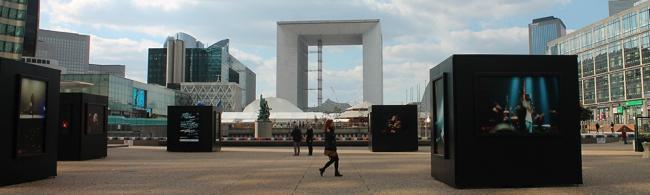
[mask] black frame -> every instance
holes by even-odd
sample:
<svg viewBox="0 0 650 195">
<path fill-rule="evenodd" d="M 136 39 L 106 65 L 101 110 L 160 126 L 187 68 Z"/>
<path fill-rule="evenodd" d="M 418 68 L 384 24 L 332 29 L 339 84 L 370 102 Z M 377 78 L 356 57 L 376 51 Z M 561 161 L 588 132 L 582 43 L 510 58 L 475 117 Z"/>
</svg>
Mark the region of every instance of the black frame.
<svg viewBox="0 0 650 195">
<path fill-rule="evenodd" d="M 61 101 L 59 102 L 60 108 L 58 143 L 58 161 L 74 161 L 96 159 L 107 157 L 107 145 L 108 97 L 84 93 L 60 93 Z M 102 132 L 96 131 L 90 131 L 89 126 L 90 120 L 89 116 L 90 110 L 93 107 L 97 109 L 93 111 L 100 111 L 104 114 L 98 119 L 102 121 Z M 70 125 L 66 128 L 61 126 L 65 119 Z M 69 116 L 63 116 L 69 111 Z"/>
<path fill-rule="evenodd" d="M 432 97 L 431 95 L 432 101 L 432 115 L 433 125 L 431 125 L 431 133 L 432 137 L 431 142 L 431 151 L 436 151 L 437 153 L 432 152 L 432 156 L 436 156 L 441 157 L 445 159 L 449 159 L 449 136 L 447 132 L 449 127 L 447 116 L 443 118 L 443 136 L 444 146 L 442 154 L 438 151 L 437 136 L 436 132 L 437 125 L 434 124 L 437 119 L 437 107 L 438 107 L 436 99 L 436 82 L 441 81 L 443 86 L 442 93 L 443 99 L 443 115 L 448 116 L 448 104 L 447 77 L 446 72 L 434 77 L 431 82 L 432 90 Z"/>
<path fill-rule="evenodd" d="M 578 85 L 576 56 L 566 55 L 454 55 L 430 69 L 429 76 L 432 81 L 444 74 L 447 78 L 446 115 L 448 143 L 449 158 L 443 158 L 435 154 L 431 153 L 431 177 L 456 188 L 501 187 L 543 186 L 573 185 L 582 183 L 582 162 L 578 116 Z M 477 75 L 516 77 L 517 76 L 539 76 L 554 77 L 558 83 L 558 98 L 549 99 L 558 104 L 548 108 L 558 109 L 559 120 L 555 121 L 561 130 L 556 134 L 535 134 L 531 136 L 487 135 L 481 133 L 478 122 L 486 116 L 475 114 L 483 105 L 477 105 L 477 95 L 492 87 L 477 85 Z M 434 98 L 428 98 L 432 103 Z"/>
<path fill-rule="evenodd" d="M 46 154 L 48 149 L 46 146 L 47 129 L 47 115 L 50 109 L 49 108 L 50 106 L 47 101 L 48 101 L 49 83 L 46 78 L 36 76 L 27 74 L 19 74 L 16 79 L 16 91 L 15 102 L 16 108 L 14 112 L 15 116 L 14 121 L 15 121 L 14 134 L 14 142 L 13 147 L 14 158 L 20 159 L 38 156 L 42 156 Z M 22 87 L 22 79 L 28 79 L 43 82 L 45 83 L 44 101 L 46 105 L 45 111 L 43 114 L 45 118 L 43 118 L 42 140 L 42 148 L 40 153 L 17 154 L 18 146 L 19 132 L 21 128 L 20 123 L 20 111 Z"/>
<path fill-rule="evenodd" d="M 493 78 L 516 77 L 551 77 L 557 79 L 558 83 L 562 83 L 561 75 L 557 73 L 547 72 L 535 72 L 531 73 L 513 72 L 480 72 L 474 74 L 475 80 L 472 86 L 472 91 L 477 91 L 477 87 L 479 84 L 479 79 L 492 77 Z M 558 129 L 558 133 L 536 134 L 487 134 L 479 133 L 480 125 L 477 117 L 474 117 L 474 124 L 477 131 L 475 131 L 476 135 L 480 137 L 526 137 L 530 136 L 539 137 L 549 136 L 554 137 L 560 136 L 561 132 L 561 123 L 557 123 Z M 479 100 L 477 96 L 474 96 L 474 104 L 478 106 Z M 558 105 L 557 109 L 558 113 L 562 114 L 562 107 Z M 562 98 L 559 98 L 557 104 L 561 105 L 563 102 Z M 477 107 L 474 107 L 474 113 L 477 113 Z M 559 94 L 561 89 L 557 89 Z"/>
<path fill-rule="evenodd" d="M 168 106 L 167 135 L 167 152 L 213 152 L 221 150 L 221 137 L 217 141 L 217 136 L 221 136 L 221 129 L 217 126 L 221 117 L 217 117 L 218 113 L 215 106 Z M 199 126 L 199 142 L 180 142 L 180 115 L 185 112 L 194 112 L 199 113 L 201 120 Z"/>
<path fill-rule="evenodd" d="M 0 96 L 0 109 L 0 116 L 3 120 L 4 130 L 0 132 L 0 174 L 0 186 L 8 185 L 48 178 L 57 175 L 58 135 L 58 126 L 60 86 L 60 71 L 53 69 L 10 59 L 0 58 L 0 89 L 4 89 L 6 93 L 4 96 Z M 24 77 L 45 82 L 46 87 L 45 102 L 46 110 L 41 113 L 45 114 L 44 120 L 45 122 L 43 135 L 44 137 L 43 154 L 24 156 L 16 156 L 16 141 L 17 137 L 16 133 L 20 125 L 18 125 L 19 101 L 17 98 L 21 97 L 17 94 L 20 90 L 19 84 Z"/>
</svg>

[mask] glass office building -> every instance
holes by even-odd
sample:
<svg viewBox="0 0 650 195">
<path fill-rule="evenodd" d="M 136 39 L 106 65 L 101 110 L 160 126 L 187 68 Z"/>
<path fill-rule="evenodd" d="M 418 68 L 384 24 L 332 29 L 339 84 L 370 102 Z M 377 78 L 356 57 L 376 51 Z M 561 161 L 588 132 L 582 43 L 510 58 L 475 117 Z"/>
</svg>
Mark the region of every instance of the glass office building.
<svg viewBox="0 0 650 195">
<path fill-rule="evenodd" d="M 115 135 L 115 132 L 120 132 L 124 130 L 136 131 L 151 130 L 144 134 L 135 134 L 134 136 L 165 136 L 167 110 L 168 106 L 181 105 L 189 105 L 189 95 L 176 90 L 169 89 L 162 86 L 147 84 L 108 74 L 63 74 L 61 80 L 64 82 L 75 81 L 79 81 L 92 84 L 92 86 L 70 86 L 62 85 L 61 92 L 78 92 L 106 96 L 108 97 L 108 102 L 109 118 L 108 116 L 109 134 Z"/>
<path fill-rule="evenodd" d="M 551 16 L 548 17 L 534 19 L 530 25 L 529 23 L 529 53 L 535 55 L 542 55 L 546 54 L 547 43 L 552 40 L 556 39 L 566 34 L 566 27 L 562 21 L 558 18 Z"/>
<path fill-rule="evenodd" d="M 647 115 L 649 111 L 650 89 L 650 2 L 645 2 L 638 5 L 559 38 L 548 43 L 547 54 L 558 55 L 578 55 L 579 83 L 579 100 L 584 107 L 593 111 L 595 121 L 604 122 L 614 122 L 618 124 L 632 124 L 637 116 Z"/>
<path fill-rule="evenodd" d="M 229 53 L 229 39 L 224 39 L 206 48 L 185 48 L 184 63 L 184 83 L 193 82 L 213 82 L 234 83 L 238 84 L 241 91 L 241 105 L 246 105 L 256 99 L 255 88 L 256 77 L 255 73 Z M 166 77 L 169 63 L 167 62 L 169 53 L 167 48 L 150 48 L 148 58 L 148 83 L 166 86 L 168 82 Z"/>
</svg>

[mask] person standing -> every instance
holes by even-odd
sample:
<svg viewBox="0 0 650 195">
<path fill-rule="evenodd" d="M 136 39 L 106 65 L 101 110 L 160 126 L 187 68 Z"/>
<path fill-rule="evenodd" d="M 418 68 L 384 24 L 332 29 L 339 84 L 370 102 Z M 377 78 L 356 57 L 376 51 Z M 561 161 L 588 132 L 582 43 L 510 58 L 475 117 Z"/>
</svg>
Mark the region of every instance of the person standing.
<svg viewBox="0 0 650 195">
<path fill-rule="evenodd" d="M 300 129 L 296 123 L 294 121 L 293 125 L 293 129 L 291 133 L 293 140 L 294 152 L 294 156 L 299 156 L 300 152 L 300 144 L 302 140 L 302 133 Z"/>
<path fill-rule="evenodd" d="M 595 124 L 596 132 L 597 133 L 599 133 L 599 129 L 600 127 L 599 123 L 597 123 Z"/>
<path fill-rule="evenodd" d="M 614 124 L 613 120 L 610 124 L 610 126 L 612 134 L 614 134 Z"/>
<path fill-rule="evenodd" d="M 306 131 L 306 141 L 308 148 L 309 156 L 312 156 L 313 148 L 313 142 L 314 136 L 313 129 L 313 125 L 310 124 L 308 127 L 308 129 Z"/>
<path fill-rule="evenodd" d="M 324 145 L 325 145 L 324 155 L 328 156 L 329 157 L 329 161 L 321 168 L 319 168 L 319 172 L 322 177 L 324 175 L 323 174 L 328 167 L 333 163 L 335 168 L 335 175 L 336 177 L 340 177 L 342 176 L 339 171 L 339 158 L 337 153 L 336 140 L 336 136 L 335 134 L 333 124 L 332 126 L 333 121 L 330 119 L 328 119 L 325 124 L 325 141 Z"/>
<path fill-rule="evenodd" d="M 626 128 L 622 128 L 622 137 L 624 144 L 627 144 L 627 137 Z"/>
</svg>

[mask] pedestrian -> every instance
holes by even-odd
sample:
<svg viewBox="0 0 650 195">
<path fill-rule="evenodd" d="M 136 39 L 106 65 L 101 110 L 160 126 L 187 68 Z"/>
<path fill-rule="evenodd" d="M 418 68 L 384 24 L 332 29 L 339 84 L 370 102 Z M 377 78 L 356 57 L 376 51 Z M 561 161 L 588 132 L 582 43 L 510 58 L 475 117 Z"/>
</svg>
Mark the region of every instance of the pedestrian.
<svg viewBox="0 0 650 195">
<path fill-rule="evenodd" d="M 621 136 L 623 140 L 624 144 L 627 144 L 627 136 L 626 129 L 624 128 L 622 128 L 622 136 Z"/>
<path fill-rule="evenodd" d="M 610 124 L 610 126 L 612 134 L 614 134 L 614 124 L 613 120 Z"/>
<path fill-rule="evenodd" d="M 294 152 L 294 156 L 299 156 L 300 152 L 300 144 L 302 140 L 302 133 L 300 129 L 296 123 L 294 121 L 293 125 L 293 129 L 291 133 L 291 135 L 293 139 Z"/>
<path fill-rule="evenodd" d="M 328 119 L 325 124 L 324 135 L 325 133 L 325 144 L 324 142 L 325 147 L 324 154 L 329 157 L 329 161 L 321 168 L 319 168 L 319 172 L 322 177 L 324 175 L 323 174 L 328 167 L 333 163 L 335 168 L 335 175 L 336 177 L 340 177 L 342 176 L 339 171 L 339 157 L 337 153 L 335 131 L 333 125 L 332 126 L 333 121 L 330 119 Z"/>
<path fill-rule="evenodd" d="M 595 126 L 596 128 L 596 133 L 599 133 L 599 130 L 600 126 L 597 122 Z"/>
<path fill-rule="evenodd" d="M 306 131 L 306 141 L 308 148 L 309 156 L 312 156 L 313 148 L 313 142 L 314 136 L 313 129 L 313 125 L 310 124 L 308 127 L 308 129 Z"/>
</svg>

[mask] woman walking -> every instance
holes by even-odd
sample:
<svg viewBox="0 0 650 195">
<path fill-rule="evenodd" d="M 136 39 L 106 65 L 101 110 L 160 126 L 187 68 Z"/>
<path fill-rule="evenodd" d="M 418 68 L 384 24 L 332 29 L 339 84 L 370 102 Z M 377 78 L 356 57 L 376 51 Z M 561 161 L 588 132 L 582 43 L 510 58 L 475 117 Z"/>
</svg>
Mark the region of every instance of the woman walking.
<svg viewBox="0 0 650 195">
<path fill-rule="evenodd" d="M 325 124 L 325 140 L 324 144 L 325 146 L 324 154 L 329 157 L 329 161 L 327 162 L 323 168 L 319 168 L 319 172 L 322 177 L 324 175 L 323 174 L 328 167 L 333 163 L 334 163 L 335 171 L 335 176 L 338 177 L 342 176 L 339 171 L 339 158 L 337 153 L 336 142 L 336 138 L 333 125 L 333 121 L 330 119 L 328 119 Z"/>
</svg>

